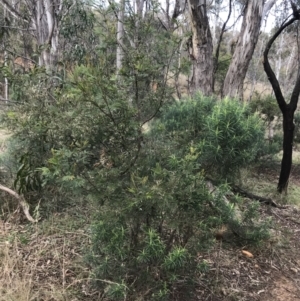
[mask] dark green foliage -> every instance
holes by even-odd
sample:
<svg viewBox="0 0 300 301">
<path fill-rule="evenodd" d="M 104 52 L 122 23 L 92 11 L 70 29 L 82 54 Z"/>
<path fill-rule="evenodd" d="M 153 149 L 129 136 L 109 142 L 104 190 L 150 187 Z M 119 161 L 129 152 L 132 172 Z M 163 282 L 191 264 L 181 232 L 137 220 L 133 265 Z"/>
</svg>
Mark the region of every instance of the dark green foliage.
<svg viewBox="0 0 300 301">
<path fill-rule="evenodd" d="M 107 300 L 149 300 L 194 299 L 197 287 L 208 269 L 207 263 L 199 258 L 198 253 L 207 251 L 215 242 L 214 233 L 224 225 L 240 229 L 239 236 L 258 240 L 265 237 L 265 225 L 257 221 L 256 207 L 245 209 L 245 214 L 236 215 L 237 208 L 243 204 L 233 196 L 228 201 L 229 186 L 225 184 L 211 188 L 206 176 L 221 178 L 223 183 L 234 178 L 237 171 L 257 158 L 263 139 L 264 131 L 257 115 L 251 114 L 246 106 L 228 99 L 220 101 L 196 95 L 194 99 L 176 103 L 172 99 L 173 92 L 167 85 L 168 73 L 176 74 L 171 59 L 176 55 L 178 39 L 160 28 L 154 10 L 139 22 L 139 32 L 135 33 L 136 16 L 126 15 L 125 22 L 129 29 L 128 37 L 124 39 L 125 50 L 123 65 L 117 76 L 114 64 L 114 51 L 116 44 L 113 19 L 111 15 L 103 27 L 97 29 L 102 43 L 96 53 L 76 55 L 81 64 L 72 66 L 71 70 L 50 74 L 37 67 L 21 76 L 10 72 L 11 96 L 15 101 L 2 114 L 2 121 L 14 135 L 13 161 L 15 186 L 22 193 L 38 192 L 43 205 L 54 197 L 60 201 L 82 199 L 93 203 L 97 209 L 92 219 L 91 235 L 92 245 L 88 260 L 97 287 Z M 81 11 L 82 15 L 78 16 L 79 30 L 91 25 L 85 18 L 85 13 Z M 134 48 L 130 48 L 132 40 L 137 41 Z M 152 84 L 157 84 L 157 88 L 152 90 Z M 63 32 L 71 39 L 70 32 Z M 67 22 L 65 30 L 71 30 Z"/>
<path fill-rule="evenodd" d="M 138 170 L 132 174 L 130 179 L 115 184 L 115 190 L 105 193 L 107 204 L 99 214 L 93 229 L 93 253 L 92 259 L 96 279 L 111 279 L 120 285 L 125 281 L 124 289 L 129 297 L 149 291 L 142 300 L 161 300 L 162 296 L 168 299 L 174 294 L 192 294 L 196 284 L 192 284 L 194 279 L 201 276 L 201 267 L 202 261 L 197 261 L 197 252 L 205 250 L 213 241 L 213 230 L 221 226 L 225 221 L 232 220 L 234 215 L 233 206 L 225 203 L 223 197 L 227 190 L 226 186 L 219 188 L 214 195 L 210 194 L 206 186 L 205 180 L 200 172 L 195 172 L 196 160 L 190 153 L 183 158 L 174 157 L 163 167 L 158 164 L 149 173 L 147 177 L 138 176 Z M 115 285 L 100 282 L 99 285 L 107 290 L 107 295 L 112 294 Z M 109 300 L 118 300 L 114 293 Z"/>
<path fill-rule="evenodd" d="M 205 97 L 200 94 L 196 94 L 193 99 L 189 99 L 174 103 L 170 106 L 164 108 L 161 113 L 158 121 L 156 121 L 155 125 L 152 130 L 154 135 L 161 133 L 164 135 L 168 135 L 172 138 L 175 138 L 179 140 L 183 143 L 188 143 L 194 139 L 199 139 L 203 131 L 204 124 L 207 117 L 212 111 L 214 106 L 216 103 L 216 99 L 209 97 Z"/>
<path fill-rule="evenodd" d="M 15 180 L 16 188 L 23 192 L 37 186 L 38 180 L 43 179 L 44 191 L 51 190 L 57 193 L 63 188 L 71 193 L 80 194 L 84 188 L 84 195 L 91 198 L 98 194 L 107 181 L 106 175 L 113 166 L 113 182 L 116 175 L 120 177 L 128 172 L 135 163 L 139 155 L 143 138 L 142 131 L 143 124 L 155 116 L 163 104 L 172 100 L 172 91 L 166 86 L 167 76 L 165 70 L 170 67 L 170 60 L 176 51 L 178 40 L 153 29 L 155 11 L 149 12 L 148 17 L 139 21 L 139 42 L 134 49 L 129 49 L 124 56 L 124 65 L 117 79 L 112 49 L 116 44 L 116 38 L 110 31 L 114 24 L 104 23 L 99 36 L 103 42 L 99 48 L 91 53 L 86 53 L 83 58 L 78 57 L 82 65 L 74 65 L 69 69 L 50 74 L 42 68 L 35 68 L 21 75 L 12 72 L 8 73 L 11 90 L 11 98 L 15 100 L 2 115 L 2 120 L 12 133 L 16 143 L 14 151 L 18 173 Z M 92 30 L 94 18 L 77 1 L 70 14 L 76 14 L 77 20 L 65 19 L 62 32 L 67 40 L 77 33 L 81 33 L 85 26 Z M 151 90 L 151 82 L 160 83 L 155 91 Z M 79 25 L 73 28 L 69 21 Z M 22 157 L 27 163 L 19 162 Z"/>
<path fill-rule="evenodd" d="M 266 138 L 269 143 L 264 143 L 261 150 L 260 155 L 266 158 L 278 153 L 282 148 L 282 132 L 278 130 L 278 126 L 277 126 L 275 118 L 280 118 L 281 112 L 278 106 L 276 99 L 271 95 L 262 96 L 257 93 L 255 93 L 253 98 L 249 104 L 250 109 L 253 113 L 258 112 L 260 116 L 266 125 L 268 133 L 266 133 Z M 274 135 L 270 137 L 270 131 L 275 131 Z"/>
<path fill-rule="evenodd" d="M 239 139 L 234 145 L 238 150 L 239 146 L 243 150 L 230 157 L 224 157 L 236 164 L 236 169 L 255 158 L 258 147 L 251 148 L 251 143 L 263 138 L 263 131 L 257 116 L 251 115 L 245 106 L 226 100 L 218 103 L 198 95 L 197 101 L 188 101 L 172 105 L 164 109 L 159 121 L 155 122 L 148 133 L 145 140 L 146 146 L 142 150 L 130 177 L 103 188 L 99 200 L 104 206 L 98 215 L 93 228 L 93 250 L 88 260 L 93 264 L 96 279 L 111 279 L 111 284 L 100 280 L 98 284 L 105 292 L 109 300 L 118 300 L 126 295 L 128 299 L 141 298 L 145 300 L 172 300 L 173 295 L 192 298 L 197 286 L 195 280 L 205 278 L 205 262 L 197 260 L 197 253 L 207 250 L 214 242 L 214 231 L 225 225 L 238 232 L 239 238 L 248 242 L 257 243 L 268 237 L 267 223 L 258 222 L 257 205 L 243 208 L 243 212 L 236 216 L 236 208 L 243 204 L 235 197 L 229 202 L 226 197 L 229 187 L 225 185 L 209 190 L 204 175 L 209 171 L 205 169 L 205 160 L 210 160 L 215 170 L 222 170 L 218 165 L 220 161 L 210 157 L 203 157 L 205 149 L 201 152 L 197 146 L 213 132 L 213 118 L 220 119 L 219 127 L 225 132 L 227 122 L 232 121 L 231 130 L 235 130 Z M 190 143 L 192 136 L 195 143 Z M 198 116 L 194 120 L 191 116 Z M 224 151 L 228 146 L 224 144 Z M 188 131 L 192 128 L 192 134 Z"/>
<path fill-rule="evenodd" d="M 256 112 L 256 111 L 263 115 L 264 116 L 262 116 L 264 120 L 269 123 L 269 122 L 273 121 L 276 116 L 280 116 L 281 114 L 280 110 L 279 108 L 275 97 L 271 95 L 264 96 L 260 96 L 257 92 L 251 100 L 249 105 L 252 112 Z"/>
<path fill-rule="evenodd" d="M 213 170 L 215 174 L 219 175 L 223 178 L 228 178 L 233 175 L 241 168 L 255 161 L 264 143 L 264 129 L 258 115 L 251 114 L 248 107 L 234 100 L 224 99 L 213 108 L 212 114 L 207 116 L 204 126 L 204 133 L 201 140 L 198 145 L 201 155 L 200 161 L 203 162 L 202 164 Z"/>
<path fill-rule="evenodd" d="M 252 114 L 247 106 L 233 100 L 226 99 L 217 102 L 216 100 L 198 95 L 192 100 L 187 100 L 170 106 L 163 111 L 161 118 L 154 126 L 154 136 L 160 133 L 164 134 L 162 139 L 170 138 L 170 143 L 175 144 L 181 149 L 189 147 L 193 149 L 194 155 L 198 156 L 198 161 L 207 173 L 211 173 L 215 176 L 220 176 L 224 179 L 228 179 L 236 174 L 238 170 L 254 161 L 260 153 L 265 144 L 264 139 L 264 129 L 258 115 Z"/>
<path fill-rule="evenodd" d="M 32 166 L 34 163 L 31 162 L 31 156 L 27 154 L 24 154 L 20 159 L 19 163 L 20 165 L 18 169 L 16 174 L 16 178 L 14 182 L 14 186 L 16 190 L 17 189 L 19 193 L 23 194 L 27 193 L 31 191 L 39 191 L 42 186 L 42 182 L 39 171 L 33 169 Z"/>
</svg>

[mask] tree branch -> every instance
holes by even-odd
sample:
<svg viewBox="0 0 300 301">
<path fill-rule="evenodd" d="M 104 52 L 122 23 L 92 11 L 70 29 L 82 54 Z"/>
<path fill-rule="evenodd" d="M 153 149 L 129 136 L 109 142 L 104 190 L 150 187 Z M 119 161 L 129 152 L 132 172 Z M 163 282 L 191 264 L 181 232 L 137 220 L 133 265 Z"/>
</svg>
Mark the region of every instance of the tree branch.
<svg viewBox="0 0 300 301">
<path fill-rule="evenodd" d="M 229 3 L 229 10 L 228 15 L 226 20 L 223 24 L 220 35 L 218 40 L 215 57 L 215 64 L 213 72 L 213 81 L 212 88 L 214 92 L 215 80 L 215 76 L 217 71 L 219 67 L 219 56 L 220 48 L 223 36 L 224 32 L 225 34 L 227 24 L 230 18 L 232 10 L 232 0 L 230 0 Z"/>
<path fill-rule="evenodd" d="M 231 188 L 232 191 L 250 199 L 258 201 L 261 203 L 263 203 L 271 206 L 277 208 L 281 209 L 285 209 L 285 207 L 277 205 L 272 199 L 259 196 L 246 191 L 243 189 L 237 186 L 233 185 Z"/>
<path fill-rule="evenodd" d="M 0 190 L 4 191 L 8 193 L 17 199 L 19 203 L 22 208 L 25 215 L 27 219 L 28 220 L 33 223 L 35 223 L 39 220 L 36 220 L 30 215 L 29 210 L 29 206 L 27 202 L 25 201 L 23 197 L 14 191 L 7 187 L 0 184 Z"/>
<path fill-rule="evenodd" d="M 277 0 L 269 0 L 264 6 L 262 16 L 262 20 L 261 18 L 262 22 L 263 22 L 263 21 L 266 17 L 271 9 L 274 5 L 276 1 Z"/>
<path fill-rule="evenodd" d="M 268 54 L 270 49 L 272 45 L 276 39 L 282 32 L 282 31 L 297 20 L 300 19 L 295 17 L 292 18 L 288 21 L 283 23 L 273 36 L 268 42 L 263 55 L 263 63 L 264 69 L 266 73 L 274 91 L 278 104 L 283 114 L 286 110 L 287 105 L 285 101 L 281 90 L 280 85 L 270 65 L 268 58 Z M 297 102 L 300 90 L 299 92 L 299 87 L 296 85 L 293 92 L 293 96 L 291 100 L 291 101 L 293 105 L 295 101 L 294 99 L 297 95 Z M 300 84 L 300 79 L 298 75 L 297 83 L 299 82 Z"/>
<path fill-rule="evenodd" d="M 6 5 L 6 7 L 13 16 L 19 19 L 21 19 L 26 22 L 28 23 L 28 20 L 25 19 L 11 4 L 6 0 L 0 0 L 0 2 L 4 8 Z"/>
</svg>

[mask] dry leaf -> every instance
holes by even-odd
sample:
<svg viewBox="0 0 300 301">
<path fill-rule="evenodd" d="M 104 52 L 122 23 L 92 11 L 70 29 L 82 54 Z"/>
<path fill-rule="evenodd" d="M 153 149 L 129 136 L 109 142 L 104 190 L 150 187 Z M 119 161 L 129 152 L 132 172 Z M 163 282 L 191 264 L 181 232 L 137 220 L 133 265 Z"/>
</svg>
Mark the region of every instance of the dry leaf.
<svg viewBox="0 0 300 301">
<path fill-rule="evenodd" d="M 252 253 L 248 252 L 249 251 L 242 250 L 242 254 L 249 258 L 253 258 L 254 257 Z"/>
<path fill-rule="evenodd" d="M 297 273 L 299 271 L 295 268 L 289 268 L 295 273 Z"/>
</svg>

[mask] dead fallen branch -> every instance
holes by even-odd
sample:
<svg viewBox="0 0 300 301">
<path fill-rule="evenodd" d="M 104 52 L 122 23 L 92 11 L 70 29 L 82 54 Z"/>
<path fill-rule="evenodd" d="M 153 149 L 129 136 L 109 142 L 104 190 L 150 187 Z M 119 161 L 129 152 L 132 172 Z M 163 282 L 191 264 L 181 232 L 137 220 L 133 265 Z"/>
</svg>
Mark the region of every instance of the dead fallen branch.
<svg viewBox="0 0 300 301">
<path fill-rule="evenodd" d="M 8 193 L 17 199 L 20 205 L 21 206 L 26 217 L 30 222 L 35 223 L 38 221 L 36 220 L 30 215 L 29 210 L 29 206 L 27 202 L 25 201 L 23 197 L 11 189 L 7 187 L 0 184 L 0 190 L 4 191 Z"/>
<path fill-rule="evenodd" d="M 235 186 L 231 186 L 231 190 L 235 193 L 237 193 L 241 195 L 250 199 L 258 201 L 261 203 L 263 203 L 271 206 L 277 208 L 281 209 L 285 209 L 287 207 L 277 205 L 271 198 L 267 198 L 250 193 L 239 187 L 234 185 Z"/>
</svg>

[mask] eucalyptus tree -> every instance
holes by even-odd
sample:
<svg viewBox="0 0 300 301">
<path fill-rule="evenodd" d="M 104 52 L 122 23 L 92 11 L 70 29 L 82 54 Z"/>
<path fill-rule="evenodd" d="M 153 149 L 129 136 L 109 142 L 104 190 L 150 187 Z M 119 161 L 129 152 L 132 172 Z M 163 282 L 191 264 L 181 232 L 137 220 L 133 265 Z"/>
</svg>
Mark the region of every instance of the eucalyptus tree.
<svg viewBox="0 0 300 301">
<path fill-rule="evenodd" d="M 247 71 L 257 43 L 260 31 L 262 21 L 275 3 L 276 0 L 269 0 L 267 3 L 263 0 L 247 0 L 244 9 L 242 25 L 231 62 L 224 81 L 222 95 L 243 99 L 243 86 Z"/>
<path fill-rule="evenodd" d="M 213 40 L 210 22 L 210 16 L 215 9 L 217 14 L 221 7 L 213 7 L 205 0 L 195 1 L 197 0 L 189 0 L 188 5 L 189 17 L 190 21 L 191 37 L 189 45 L 189 54 L 192 65 L 192 77 L 191 84 L 193 93 L 198 90 L 207 95 L 211 94 L 214 90 L 214 77 L 218 68 L 219 51 L 224 32 L 229 31 L 228 23 L 235 23 L 239 17 L 235 21 L 232 17 L 233 1 L 228 1 L 228 16 L 222 27 L 221 32 L 216 45 L 216 52 L 214 58 Z M 223 86 L 223 95 L 227 95 L 231 97 L 242 97 L 244 79 L 257 42 L 261 26 L 261 21 L 268 13 L 274 4 L 276 0 L 270 0 L 266 2 L 262 0 L 247 0 L 244 5 L 243 10 L 243 19 L 241 28 L 232 59 Z M 214 36 L 216 40 L 216 29 L 214 29 Z"/>
<path fill-rule="evenodd" d="M 199 90 L 205 95 L 209 95 L 212 93 L 213 75 L 213 41 L 209 22 L 208 11 L 208 5 L 206 0 L 188 0 L 188 8 L 190 21 L 190 25 L 192 34 L 191 38 L 189 42 L 189 54 L 192 64 L 192 78 L 191 82 L 192 94 Z"/>
<path fill-rule="evenodd" d="M 38 65 L 46 67 L 46 69 L 50 69 L 61 57 L 62 52 L 61 31 L 64 25 L 64 21 L 68 18 L 71 11 L 73 9 L 79 5 L 84 5 L 84 1 L 78 0 L 71 1 L 71 0 L 22 0 L 17 2 L 13 0 L 0 0 L 0 4 L 7 10 L 8 14 L 7 18 L 11 19 L 15 26 L 12 28 L 19 30 L 21 34 L 28 34 L 34 38 L 33 44 L 36 48 L 36 54 L 38 58 Z"/>
</svg>

